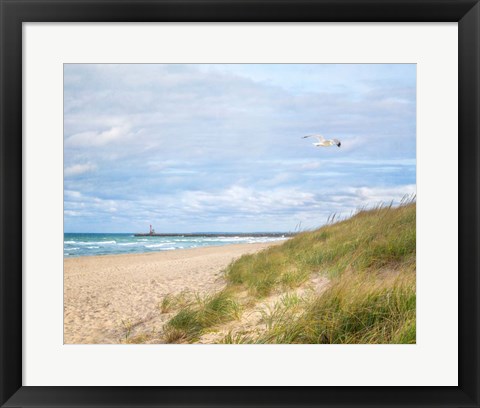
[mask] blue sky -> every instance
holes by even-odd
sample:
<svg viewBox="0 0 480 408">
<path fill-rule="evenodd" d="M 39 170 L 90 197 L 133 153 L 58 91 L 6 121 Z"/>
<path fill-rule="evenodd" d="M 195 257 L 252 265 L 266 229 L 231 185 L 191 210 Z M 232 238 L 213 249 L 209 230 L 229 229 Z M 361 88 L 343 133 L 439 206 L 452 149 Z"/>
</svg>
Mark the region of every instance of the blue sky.
<svg viewBox="0 0 480 408">
<path fill-rule="evenodd" d="M 347 215 L 359 207 L 398 200 L 404 195 L 416 193 L 416 66 L 412 64 L 258 64 L 211 65 L 138 64 L 65 64 L 64 69 L 64 206 L 65 232 L 143 232 L 152 224 L 158 232 L 237 231 L 293 231 L 300 223 L 302 229 L 321 226 L 333 212 Z M 342 147 L 314 148 L 312 139 L 302 139 L 303 134 L 320 133 L 327 138 L 339 138 Z"/>
</svg>

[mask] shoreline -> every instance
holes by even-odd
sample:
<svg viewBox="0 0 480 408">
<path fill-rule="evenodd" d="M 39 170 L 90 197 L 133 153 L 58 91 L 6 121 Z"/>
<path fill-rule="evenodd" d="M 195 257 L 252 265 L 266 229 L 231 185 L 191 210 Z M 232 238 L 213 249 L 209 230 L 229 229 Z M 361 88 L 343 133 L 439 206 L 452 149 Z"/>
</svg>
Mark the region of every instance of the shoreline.
<svg viewBox="0 0 480 408">
<path fill-rule="evenodd" d="M 187 251 L 201 250 L 213 248 L 221 248 L 242 246 L 246 246 L 267 245 L 267 246 L 274 245 L 282 244 L 292 237 L 285 237 L 285 239 L 265 242 L 239 243 L 226 244 L 216 245 L 211 245 L 198 247 L 186 248 L 177 248 L 169 250 L 162 250 L 143 252 L 120 253 L 114 254 L 83 255 L 73 256 L 64 256 L 64 262 L 68 260 L 75 259 L 75 260 L 87 258 L 91 258 L 120 257 L 140 256 L 147 255 L 152 255 L 168 253 L 173 253 Z"/>
<path fill-rule="evenodd" d="M 198 293 L 202 295 L 212 293 L 224 286 L 222 271 L 233 261 L 243 255 L 255 253 L 274 245 L 283 244 L 284 240 L 262 243 L 244 243 L 143 253 L 85 256 L 64 258 L 64 344 L 119 344 L 126 331 L 131 334 L 136 332 L 159 331 L 169 315 L 159 313 L 158 305 L 166 295 L 173 295 L 183 293 Z"/>
</svg>

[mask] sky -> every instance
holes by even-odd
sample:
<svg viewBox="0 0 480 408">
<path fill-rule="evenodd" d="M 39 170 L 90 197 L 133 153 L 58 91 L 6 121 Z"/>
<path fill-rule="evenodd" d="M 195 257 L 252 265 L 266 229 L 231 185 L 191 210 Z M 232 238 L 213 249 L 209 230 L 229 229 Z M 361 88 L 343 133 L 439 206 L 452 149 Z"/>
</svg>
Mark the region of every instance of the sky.
<svg viewBox="0 0 480 408">
<path fill-rule="evenodd" d="M 315 228 L 324 224 L 333 213 L 346 216 L 365 206 L 399 201 L 404 195 L 416 193 L 416 66 L 412 64 L 223 64 L 202 65 L 180 64 L 64 64 L 64 232 L 147 232 L 151 223 L 157 232 L 283 232 Z M 311 144 L 316 140 L 302 136 L 316 133 L 341 140 L 341 147 L 316 148 Z"/>
</svg>

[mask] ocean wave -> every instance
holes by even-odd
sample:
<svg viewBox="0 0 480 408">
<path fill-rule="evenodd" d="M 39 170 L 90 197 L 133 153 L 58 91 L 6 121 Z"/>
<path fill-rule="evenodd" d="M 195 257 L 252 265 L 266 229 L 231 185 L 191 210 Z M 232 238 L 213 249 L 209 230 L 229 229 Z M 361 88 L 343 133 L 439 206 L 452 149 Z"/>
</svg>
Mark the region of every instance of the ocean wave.
<svg viewBox="0 0 480 408">
<path fill-rule="evenodd" d="M 130 238 L 126 235 L 117 237 L 113 236 L 106 237 L 92 236 L 66 237 L 67 241 L 64 241 L 64 256 L 88 256 L 100 254 L 146 253 L 154 251 L 171 251 L 192 248 L 216 247 L 232 244 L 246 244 L 265 243 L 277 241 L 282 241 L 289 238 L 278 236 L 246 236 L 234 235 L 230 236 L 226 235 L 212 236 L 212 235 L 188 237 L 152 237 Z"/>
<path fill-rule="evenodd" d="M 244 241 L 248 238 L 246 237 L 208 237 L 200 240 L 199 242 L 233 242 Z"/>
<path fill-rule="evenodd" d="M 94 245 L 113 244 L 117 244 L 117 242 L 113 240 L 109 241 L 64 241 L 64 244 L 72 243 L 73 242 L 78 245 Z"/>
<path fill-rule="evenodd" d="M 160 248 L 166 246 L 164 245 L 169 245 L 173 244 L 170 242 L 166 242 L 168 243 L 160 243 L 156 244 L 144 245 L 144 247 L 149 248 Z M 173 249 L 175 249 L 174 247 Z"/>
</svg>

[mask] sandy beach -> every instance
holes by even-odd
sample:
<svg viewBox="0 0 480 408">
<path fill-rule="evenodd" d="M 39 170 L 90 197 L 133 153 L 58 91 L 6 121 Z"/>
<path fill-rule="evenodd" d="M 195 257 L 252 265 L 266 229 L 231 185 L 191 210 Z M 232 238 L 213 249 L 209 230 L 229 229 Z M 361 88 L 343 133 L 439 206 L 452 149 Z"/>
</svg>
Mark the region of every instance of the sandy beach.
<svg viewBox="0 0 480 408">
<path fill-rule="evenodd" d="M 216 291 L 224 285 L 222 271 L 233 260 L 245 254 L 257 252 L 279 242 L 240 244 L 140 254 L 65 258 L 64 263 L 64 344 L 120 344 L 128 336 L 133 336 L 139 333 L 159 334 L 163 325 L 169 316 L 159 312 L 159 304 L 167 294 L 175 295 L 183 292 L 204 294 Z"/>
</svg>

